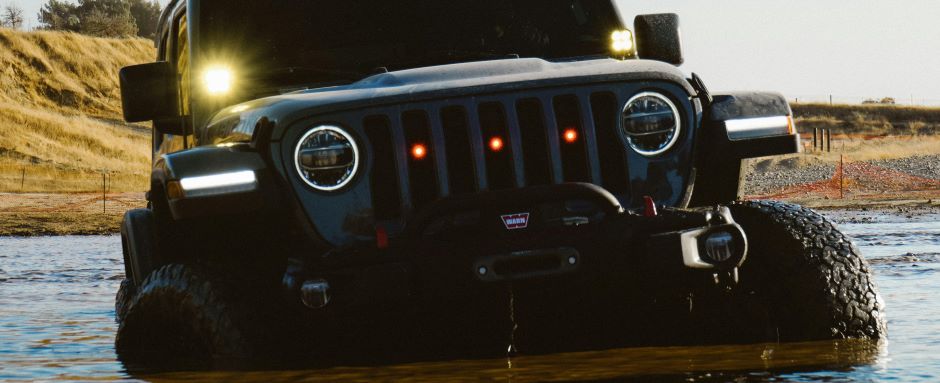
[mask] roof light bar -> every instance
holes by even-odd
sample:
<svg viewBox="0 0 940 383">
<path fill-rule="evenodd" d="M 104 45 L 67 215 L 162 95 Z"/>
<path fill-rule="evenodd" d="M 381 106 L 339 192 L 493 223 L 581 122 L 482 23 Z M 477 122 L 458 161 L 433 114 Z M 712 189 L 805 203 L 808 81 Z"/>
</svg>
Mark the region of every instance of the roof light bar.
<svg viewBox="0 0 940 383">
<path fill-rule="evenodd" d="M 201 197 L 246 192 L 256 190 L 258 183 L 257 178 L 254 171 L 247 170 L 234 172 L 194 177 L 184 177 L 179 182 L 185 197 Z"/>
</svg>

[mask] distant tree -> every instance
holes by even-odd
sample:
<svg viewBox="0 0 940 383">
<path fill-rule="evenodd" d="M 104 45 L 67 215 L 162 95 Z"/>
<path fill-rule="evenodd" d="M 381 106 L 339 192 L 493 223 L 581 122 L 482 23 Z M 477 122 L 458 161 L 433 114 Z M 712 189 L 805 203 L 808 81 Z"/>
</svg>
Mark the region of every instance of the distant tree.
<svg viewBox="0 0 940 383">
<path fill-rule="evenodd" d="M 879 100 L 877 99 L 867 99 L 862 102 L 862 104 L 869 105 L 875 104 L 888 105 L 895 105 L 896 103 L 896 99 L 891 97 L 885 97 Z"/>
<path fill-rule="evenodd" d="M 40 28 L 50 30 L 64 30 L 68 31 L 79 32 L 81 27 L 81 19 L 79 16 L 79 11 L 77 6 L 69 2 L 60 0 L 48 0 L 41 8 L 38 17 Z"/>
<path fill-rule="evenodd" d="M 80 33 L 102 37 L 120 37 L 133 36 L 137 35 L 138 28 L 134 19 L 130 12 L 130 4 L 125 0 L 79 0 L 78 11 L 81 20 Z"/>
<path fill-rule="evenodd" d="M 0 26 L 15 29 L 20 29 L 23 27 L 24 19 L 24 10 L 15 4 L 6 4 L 0 13 Z"/>
<path fill-rule="evenodd" d="M 135 20 L 138 30 L 138 36 L 149 38 L 153 38 L 156 34 L 158 26 L 159 19 L 162 9 L 161 5 L 155 0 L 148 1 L 146 0 L 130 0 L 130 11 L 132 16 Z"/>
<path fill-rule="evenodd" d="M 122 37 L 138 35 L 145 37 L 153 37 L 156 32 L 159 17 L 162 8 L 157 0 L 78 0 L 77 4 L 64 0 L 46 0 L 39 13 L 39 19 L 42 29 L 72 31 L 102 37 Z"/>
</svg>

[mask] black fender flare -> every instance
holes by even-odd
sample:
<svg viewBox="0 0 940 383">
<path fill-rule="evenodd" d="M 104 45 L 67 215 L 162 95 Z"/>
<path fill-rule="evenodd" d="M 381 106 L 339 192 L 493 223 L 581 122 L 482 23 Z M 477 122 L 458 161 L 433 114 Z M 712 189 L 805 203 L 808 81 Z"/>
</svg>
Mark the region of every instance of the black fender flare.
<svg viewBox="0 0 940 383">
<path fill-rule="evenodd" d="M 152 198 L 160 198 L 161 194 L 167 198 L 170 212 L 175 220 L 268 211 L 272 211 L 278 207 L 281 199 L 277 191 L 275 176 L 259 153 L 251 150 L 247 144 L 200 147 L 163 155 L 156 160 L 151 175 L 151 191 L 158 189 L 163 193 L 153 193 Z M 257 186 L 250 190 L 207 196 L 197 196 L 189 197 L 172 192 L 174 188 L 179 188 L 179 181 L 189 177 L 199 177 L 231 173 L 242 171 L 252 171 L 257 179 Z"/>
<path fill-rule="evenodd" d="M 713 100 L 706 108 L 700 135 L 697 143 L 695 163 L 695 182 L 689 206 L 712 206 L 736 200 L 740 197 L 742 159 L 797 153 L 800 151 L 800 138 L 792 122 L 792 111 L 786 99 L 782 94 L 770 92 L 738 92 L 714 95 Z M 788 134 L 748 137 L 741 139 L 732 139 L 728 127 L 728 121 L 760 119 L 769 117 L 786 117 L 790 121 Z"/>
</svg>

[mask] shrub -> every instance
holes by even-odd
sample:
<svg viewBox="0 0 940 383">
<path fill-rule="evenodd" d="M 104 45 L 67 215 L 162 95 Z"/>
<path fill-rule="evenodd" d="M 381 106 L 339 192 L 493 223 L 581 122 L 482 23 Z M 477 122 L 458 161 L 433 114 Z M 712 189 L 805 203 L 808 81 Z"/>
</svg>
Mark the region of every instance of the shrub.
<svg viewBox="0 0 940 383">
<path fill-rule="evenodd" d="M 78 0 L 78 5 L 62 0 L 47 0 L 40 10 L 39 19 L 42 29 L 71 31 L 101 37 L 126 37 L 134 35 L 151 38 L 155 35 L 161 8 L 158 2 L 154 0 Z"/>
</svg>

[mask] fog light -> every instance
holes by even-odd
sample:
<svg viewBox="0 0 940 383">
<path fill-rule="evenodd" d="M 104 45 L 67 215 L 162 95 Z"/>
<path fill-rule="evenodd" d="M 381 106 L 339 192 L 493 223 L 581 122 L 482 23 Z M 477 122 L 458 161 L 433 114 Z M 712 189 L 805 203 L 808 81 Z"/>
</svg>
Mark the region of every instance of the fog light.
<svg viewBox="0 0 940 383">
<path fill-rule="evenodd" d="M 628 30 L 618 30 L 611 33 L 611 51 L 623 58 L 628 57 L 632 57 L 635 48 L 634 39 L 632 32 Z"/>
<path fill-rule="evenodd" d="M 304 282 L 301 288 L 301 299 L 303 304 L 308 307 L 314 309 L 324 308 L 330 301 L 330 296 L 329 292 L 330 288 L 329 284 L 326 280 L 318 279 L 310 280 Z"/>
<path fill-rule="evenodd" d="M 716 263 L 726 262 L 734 256 L 734 245 L 735 239 L 733 235 L 727 232 L 716 232 L 707 236 L 704 243 L 705 255 L 708 261 Z"/>
</svg>

